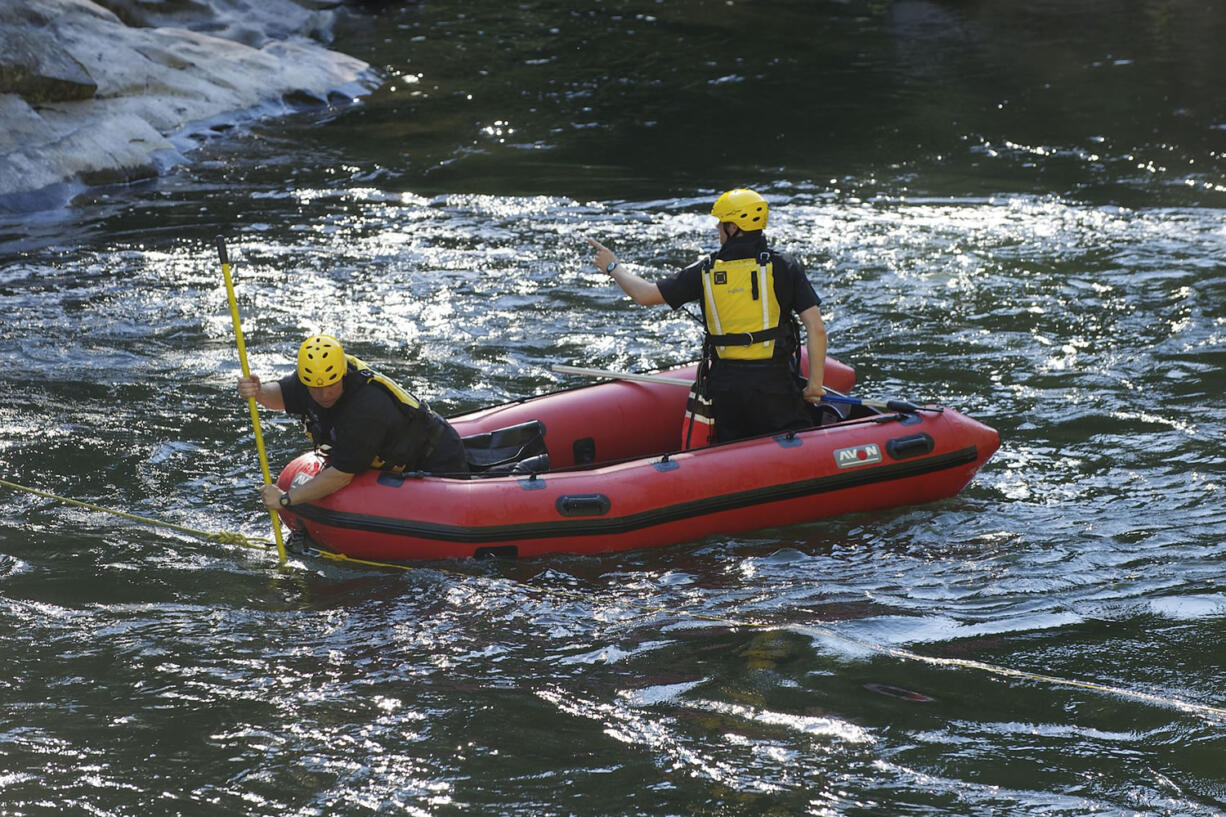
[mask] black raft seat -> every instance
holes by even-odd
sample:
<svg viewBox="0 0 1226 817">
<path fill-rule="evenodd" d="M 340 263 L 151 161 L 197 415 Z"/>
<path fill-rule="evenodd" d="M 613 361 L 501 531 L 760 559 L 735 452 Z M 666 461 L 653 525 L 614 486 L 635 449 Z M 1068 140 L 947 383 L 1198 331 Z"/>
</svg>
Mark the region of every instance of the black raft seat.
<svg viewBox="0 0 1226 817">
<path fill-rule="evenodd" d="M 549 470 L 549 457 L 544 438 L 545 432 L 544 424 L 537 419 L 527 422 L 461 438 L 464 445 L 471 476 L 475 478 L 510 475 L 543 473 Z"/>
</svg>

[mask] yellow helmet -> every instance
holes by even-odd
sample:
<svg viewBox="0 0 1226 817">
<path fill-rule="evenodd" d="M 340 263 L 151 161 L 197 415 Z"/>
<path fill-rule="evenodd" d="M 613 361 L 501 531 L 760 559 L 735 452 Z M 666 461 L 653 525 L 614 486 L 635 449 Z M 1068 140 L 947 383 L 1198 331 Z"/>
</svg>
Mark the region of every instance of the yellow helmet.
<svg viewBox="0 0 1226 817">
<path fill-rule="evenodd" d="M 346 373 L 347 365 L 343 349 L 337 338 L 324 334 L 317 334 L 306 339 L 300 347 L 297 360 L 297 372 L 300 381 L 309 387 L 325 387 L 338 383 Z"/>
<path fill-rule="evenodd" d="M 732 222 L 745 231 L 763 230 L 767 224 L 769 207 L 765 199 L 755 191 L 743 188 L 738 188 L 727 191 L 717 199 L 710 214 L 722 222 Z"/>
</svg>

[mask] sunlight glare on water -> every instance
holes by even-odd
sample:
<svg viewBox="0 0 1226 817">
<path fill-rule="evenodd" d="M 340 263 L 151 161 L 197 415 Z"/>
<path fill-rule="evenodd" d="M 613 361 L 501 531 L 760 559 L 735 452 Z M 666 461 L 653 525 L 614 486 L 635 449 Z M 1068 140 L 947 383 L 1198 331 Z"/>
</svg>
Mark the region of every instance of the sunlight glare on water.
<svg viewBox="0 0 1226 817">
<path fill-rule="evenodd" d="M 771 201 L 770 240 L 803 263 L 822 301 L 832 355 L 857 369 L 856 395 L 941 403 L 999 429 L 1003 447 L 960 495 L 944 501 L 627 553 L 370 569 L 296 557 L 279 571 L 274 554 L 160 529 L 7 488 L 0 537 L 0 813 L 455 814 L 533 815 L 1218 814 L 1226 807 L 1222 457 L 1226 211 L 1221 195 L 1220 12 L 1146 0 L 1126 14 L 1103 0 L 1035 4 L 868 2 L 779 4 L 765 27 L 748 4 L 614 2 L 595 7 L 405 4 L 360 13 L 335 42 L 385 70 L 386 84 L 361 102 L 217 136 L 174 173 L 143 185 L 94 191 L 63 214 L 0 218 L 0 367 L 6 375 L 0 434 L 5 479 L 203 531 L 270 537 L 249 416 L 233 390 L 239 367 L 214 240 L 227 241 L 252 369 L 265 378 L 290 373 L 302 337 L 321 330 L 449 415 L 587 382 L 550 371 L 554 362 L 642 372 L 694 361 L 702 330 L 684 315 L 633 305 L 592 261 L 591 236 L 651 280 L 716 247 L 711 201 L 723 189 L 747 183 Z M 295 420 L 262 412 L 272 472 L 309 445 Z M 727 36 L 745 40 L 729 63 Z"/>
</svg>

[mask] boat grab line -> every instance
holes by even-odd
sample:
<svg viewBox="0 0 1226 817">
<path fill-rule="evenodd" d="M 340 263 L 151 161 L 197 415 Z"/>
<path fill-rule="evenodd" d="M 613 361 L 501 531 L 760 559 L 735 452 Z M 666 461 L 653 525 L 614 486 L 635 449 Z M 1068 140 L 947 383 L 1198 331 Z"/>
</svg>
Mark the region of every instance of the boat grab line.
<svg viewBox="0 0 1226 817">
<path fill-rule="evenodd" d="M 647 511 L 613 517 L 575 520 L 569 519 L 482 526 L 451 525 L 333 510 L 310 504 L 297 505 L 293 510 L 300 517 L 335 528 L 460 543 L 512 542 L 531 538 L 554 538 L 591 535 L 621 535 L 698 516 L 704 516 L 777 502 L 788 501 L 873 484 L 911 478 L 967 465 L 977 459 L 977 450 L 974 446 L 932 457 L 765 487 L 688 501 Z"/>
</svg>

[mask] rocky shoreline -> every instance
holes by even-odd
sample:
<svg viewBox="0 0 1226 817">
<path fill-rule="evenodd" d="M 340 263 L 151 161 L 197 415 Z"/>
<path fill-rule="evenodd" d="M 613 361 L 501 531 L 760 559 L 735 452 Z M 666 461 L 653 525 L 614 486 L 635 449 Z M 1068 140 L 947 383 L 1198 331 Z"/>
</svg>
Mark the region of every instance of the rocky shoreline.
<svg viewBox="0 0 1226 817">
<path fill-rule="evenodd" d="M 183 152 L 219 124 L 287 112 L 307 104 L 346 104 L 375 85 L 374 73 L 366 63 L 327 48 L 339 4 L 286 0 L 0 0 L 0 207 L 0 211 L 27 211 L 61 206 L 86 187 L 148 179 L 183 159 Z"/>
</svg>

